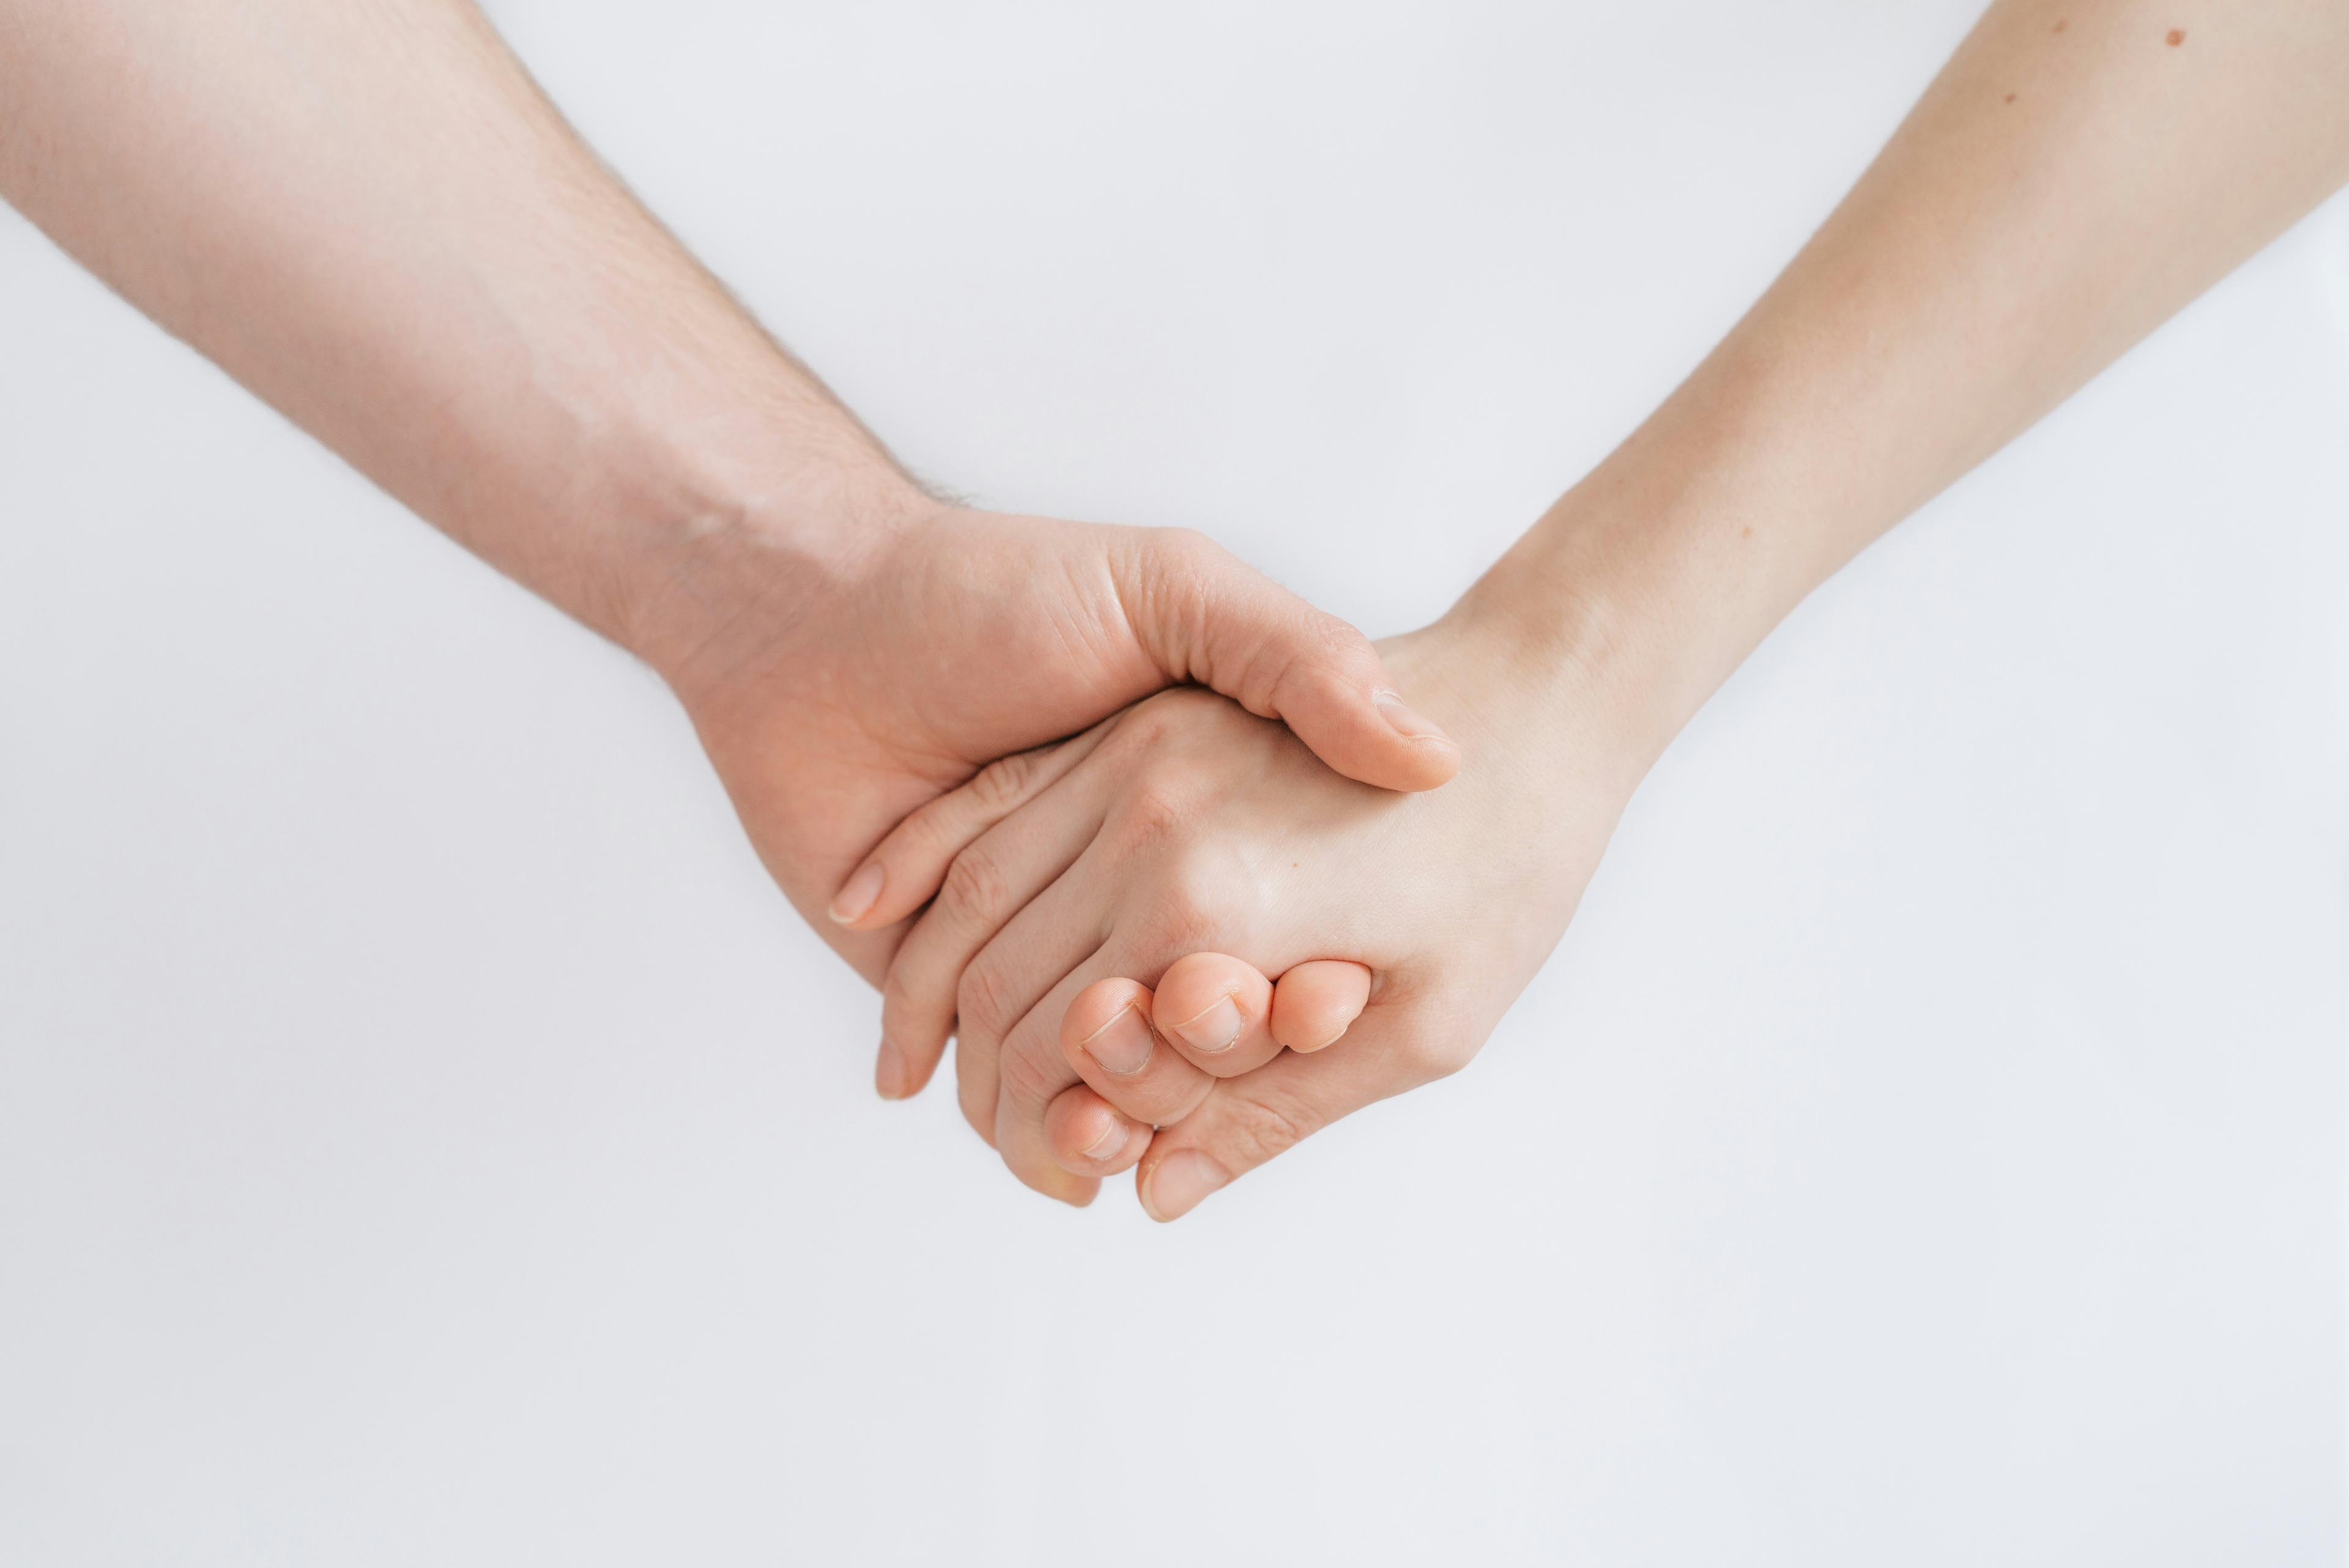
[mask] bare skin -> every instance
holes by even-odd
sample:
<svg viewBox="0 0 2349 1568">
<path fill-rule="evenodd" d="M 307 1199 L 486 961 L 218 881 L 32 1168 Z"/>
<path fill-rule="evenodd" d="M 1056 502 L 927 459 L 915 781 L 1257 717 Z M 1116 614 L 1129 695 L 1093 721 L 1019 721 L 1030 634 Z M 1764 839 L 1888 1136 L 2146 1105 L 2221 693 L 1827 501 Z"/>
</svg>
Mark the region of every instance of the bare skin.
<svg viewBox="0 0 2349 1568">
<path fill-rule="evenodd" d="M 940 503 L 914 483 L 876 440 L 660 227 L 579 141 L 472 6 L 459 0 L 374 0 L 364 6 L 275 0 L 0 0 L 0 193 L 121 294 L 469 549 L 648 661 L 682 698 L 761 857 L 795 905 L 865 976 L 879 979 L 902 932 L 895 920 L 845 925 L 824 914 L 869 915 L 882 891 L 848 875 L 892 825 L 994 760 L 1069 735 L 1170 684 L 1195 681 L 1288 724 L 1341 773 L 1401 791 L 1440 785 L 1457 768 L 1457 747 L 1402 703 L 1368 642 L 1195 535 L 987 514 Z M 885 1060 L 883 1091 L 909 1086 Z"/>
<path fill-rule="evenodd" d="M 2349 8 L 2329 0 L 2246 0 L 2230 5 L 2002 0 L 1983 18 L 1867 174 L 1744 320 L 1630 440 L 1564 497 L 1442 621 L 1383 649 L 1466 751 L 1460 780 L 1433 796 L 1377 796 L 1319 769 L 1289 739 L 1212 699 L 1156 698 L 1081 742 L 1085 754 L 1030 792 L 978 808 L 951 795 L 925 814 L 955 832 L 909 828 L 879 847 L 894 886 L 946 888 L 900 950 L 885 990 L 908 1019 L 959 1015 L 957 1068 L 965 1112 L 1023 1180 L 1054 1192 L 1067 1170 L 1098 1177 L 1134 1163 L 1143 1206 L 1168 1220 L 1335 1118 L 1464 1064 L 1561 935 L 1625 801 L 1675 733 L 1790 608 L 1867 545 L 2028 426 L 2349 179 Z M 1205 1054 L 1182 1032 L 1174 982 L 1247 998 L 1304 961 L 1359 961 L 1372 977 L 1361 1018 L 1330 1050 Z M 1158 981 L 1147 1039 L 1092 1033 Z M 954 846 L 987 874 L 948 874 Z"/>
</svg>

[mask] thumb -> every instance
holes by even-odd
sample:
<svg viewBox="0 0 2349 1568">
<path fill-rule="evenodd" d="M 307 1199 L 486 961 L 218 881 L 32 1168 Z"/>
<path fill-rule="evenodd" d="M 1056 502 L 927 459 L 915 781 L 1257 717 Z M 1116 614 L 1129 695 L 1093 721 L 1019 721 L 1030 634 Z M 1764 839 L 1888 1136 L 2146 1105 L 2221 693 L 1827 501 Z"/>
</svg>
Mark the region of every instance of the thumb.
<svg viewBox="0 0 2349 1568">
<path fill-rule="evenodd" d="M 1354 627 L 1316 608 L 1196 533 L 1179 529 L 1136 530 L 1131 546 L 1114 561 L 1120 596 L 1133 635 L 1171 679 L 1194 680 L 1232 699 L 1254 713 L 1285 722 L 1302 742 L 1334 770 L 1364 783 L 1401 791 L 1430 790 L 1453 778 L 1462 760 L 1456 743 L 1397 695 L 1375 649 Z"/>
</svg>

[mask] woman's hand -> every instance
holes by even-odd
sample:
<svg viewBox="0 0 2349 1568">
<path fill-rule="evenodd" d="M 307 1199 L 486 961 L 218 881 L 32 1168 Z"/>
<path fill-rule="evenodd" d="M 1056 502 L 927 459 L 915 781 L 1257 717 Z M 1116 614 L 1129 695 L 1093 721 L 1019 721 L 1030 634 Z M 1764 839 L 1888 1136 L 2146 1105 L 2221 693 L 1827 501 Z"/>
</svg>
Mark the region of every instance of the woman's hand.
<svg viewBox="0 0 2349 1568">
<path fill-rule="evenodd" d="M 801 912 L 869 978 L 878 981 L 911 913 L 926 898 L 884 869 L 849 876 L 892 826 L 991 762 L 1071 733 L 1173 682 L 1195 680 L 1288 724 L 1335 767 L 1401 790 L 1439 785 L 1459 764 L 1456 746 L 1398 701 L 1370 642 L 1195 534 L 1000 515 L 936 504 L 896 487 L 872 503 L 832 502 L 861 515 L 826 571 L 812 580 L 802 557 L 779 563 L 769 592 L 754 531 L 736 540 L 678 597 L 677 619 L 708 632 L 661 631 L 655 661 L 682 698 L 762 860 Z M 981 798 L 1026 763 L 1018 756 L 981 775 L 970 793 Z M 885 1095 L 911 1090 L 885 1055 L 877 1078 Z"/>
<path fill-rule="evenodd" d="M 895 955 L 885 985 L 885 1035 L 917 1085 L 955 1033 L 963 1111 L 1023 1181 L 1071 1202 L 1089 1201 L 1099 1179 L 1143 1158 L 1139 1187 L 1145 1207 L 1165 1219 L 1349 1111 L 1450 1073 L 1467 1062 L 1560 937 L 1653 746 L 1613 718 L 1601 683 L 1506 635 L 1504 621 L 1465 608 L 1427 630 L 1381 646 L 1390 666 L 1465 750 L 1462 774 L 1444 791 L 1402 795 L 1337 776 L 1282 730 L 1205 692 L 1165 692 L 1022 769 L 1019 778 L 941 799 L 887 839 L 873 858 L 907 898 L 944 885 Z M 1100 1007 L 1095 982 L 1181 981 L 1174 961 L 1199 952 L 1233 955 L 1264 972 L 1342 984 L 1343 960 L 1368 967 L 1368 1003 L 1335 1048 L 1302 1053 L 1284 1038 L 1270 998 L 1235 992 L 1232 1011 L 1175 1020 L 1175 1008 Z M 1120 1137 L 1084 1098 L 1053 1103 L 1081 1081 L 1124 1119 Z M 1081 992 L 1089 998 L 1062 1054 L 1063 1018 Z"/>
<path fill-rule="evenodd" d="M 1178 1122 L 1210 1094 L 1216 1078 L 1249 1073 L 1286 1050 L 1305 1055 L 1335 1044 L 1361 1014 L 1375 978 L 1366 967 L 1350 961 L 1309 961 L 1271 980 L 1244 960 L 1202 951 L 1175 961 L 1154 990 L 1124 977 L 1098 981 L 1080 992 L 1062 1017 L 1061 1034 L 1063 1056 L 1081 1076 L 1110 1079 L 1102 1093 L 1080 1083 L 1054 1098 L 1045 1116 L 1049 1147 L 1061 1168 L 1080 1176 L 1111 1175 L 1143 1157 L 1158 1121 Z M 1174 1075 L 1173 1088 L 1116 1076 L 1108 1064 L 1141 1060 L 1159 1077 Z"/>
</svg>

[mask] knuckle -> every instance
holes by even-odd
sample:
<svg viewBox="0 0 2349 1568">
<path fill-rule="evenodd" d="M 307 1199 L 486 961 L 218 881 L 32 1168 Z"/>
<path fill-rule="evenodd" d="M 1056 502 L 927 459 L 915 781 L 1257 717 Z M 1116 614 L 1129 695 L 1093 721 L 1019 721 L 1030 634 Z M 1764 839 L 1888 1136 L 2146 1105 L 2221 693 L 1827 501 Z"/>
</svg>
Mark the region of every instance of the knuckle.
<svg viewBox="0 0 2349 1568">
<path fill-rule="evenodd" d="M 1161 898 L 1170 912 L 1187 920 L 1203 921 L 1228 913 L 1233 901 L 1232 879 L 1218 858 L 1195 853 L 1177 856 L 1164 876 Z"/>
<path fill-rule="evenodd" d="M 1466 1031 L 1446 1027 L 1417 1033 L 1406 1043 L 1402 1053 L 1410 1068 L 1416 1085 L 1423 1085 L 1451 1076 L 1467 1066 L 1476 1054 L 1482 1043 Z"/>
<path fill-rule="evenodd" d="M 1010 893 L 1009 881 L 997 857 L 978 844 L 962 850 L 949 866 L 938 896 L 938 907 L 946 911 L 949 919 L 966 925 L 991 928 L 1009 907 Z"/>
<path fill-rule="evenodd" d="M 1350 622 L 1317 609 L 1309 609 L 1310 622 L 1306 630 L 1306 641 L 1317 650 L 1337 659 L 1350 659 L 1358 654 L 1371 651 L 1367 638 Z"/>
<path fill-rule="evenodd" d="M 1160 693 L 1145 700 L 1119 715 L 1102 742 L 1102 760 L 1130 766 L 1162 745 L 1170 733 L 1170 693 Z"/>
<path fill-rule="evenodd" d="M 1154 775 L 1183 768 L 1185 758 L 1195 756 L 1205 748 L 1220 748 L 1228 742 L 1232 730 L 1254 722 L 1223 694 L 1192 686 L 1175 686 L 1155 692 L 1120 714 L 1101 741 L 1100 760 L 1123 769 L 1148 768 Z"/>
<path fill-rule="evenodd" d="M 1197 815 L 1191 792 L 1180 780 L 1166 773 L 1143 782 L 1127 800 L 1120 815 L 1119 836 L 1128 852 L 1153 847 L 1178 836 Z"/>
<path fill-rule="evenodd" d="M 1152 945 L 1163 950 L 1176 953 L 1216 949 L 1230 930 L 1226 899 L 1201 875 L 1182 867 L 1164 881 L 1155 892 L 1146 916 L 1146 930 Z"/>
<path fill-rule="evenodd" d="M 1336 646 L 1325 617 L 1299 617 L 1280 636 L 1268 638 L 1247 672 L 1246 686 L 1251 700 L 1245 703 L 1252 712 L 1276 711 L 1282 697 L 1294 695 L 1298 687 L 1319 674 Z"/>
<path fill-rule="evenodd" d="M 1304 1106 L 1276 1096 L 1235 1098 L 1226 1109 L 1217 1142 L 1247 1168 L 1264 1163 L 1300 1143 L 1317 1129 L 1320 1122 Z"/>
<path fill-rule="evenodd" d="M 1145 940 L 1167 953 L 1239 950 L 1248 946 L 1247 937 L 1257 927 L 1262 888 L 1232 857 L 1207 848 L 1195 848 L 1175 854 L 1153 880 L 1143 918 Z"/>
<path fill-rule="evenodd" d="M 1376 655 L 1361 633 L 1345 622 L 1314 610 L 1288 638 L 1268 645 L 1260 658 L 1247 670 L 1242 703 L 1250 712 L 1266 717 L 1288 715 L 1319 689 L 1325 689 L 1333 681 L 1350 686 L 1365 679 L 1367 670 L 1376 669 Z"/>
<path fill-rule="evenodd" d="M 1154 529 L 1154 545 L 1169 565 L 1179 569 L 1197 571 L 1216 568 L 1226 558 L 1227 553 L 1209 536 L 1196 529 L 1176 525 Z"/>
<path fill-rule="evenodd" d="M 1443 1049 L 1423 1047 L 1413 1054 L 1415 1075 L 1421 1085 L 1433 1083 L 1454 1075 L 1467 1064 L 1468 1057 Z"/>
<path fill-rule="evenodd" d="M 1005 756 L 987 765 L 963 787 L 968 802 L 981 814 L 993 817 L 1006 814 L 1019 803 L 1045 757 L 1058 746 Z"/>
<path fill-rule="evenodd" d="M 958 1032 L 966 1037 L 974 1033 L 988 1039 L 1000 1039 L 1017 1020 L 1008 1016 L 1009 1004 L 1002 981 L 983 959 L 968 966 L 960 978 L 956 993 Z"/>
<path fill-rule="evenodd" d="M 1016 1106 L 1040 1112 L 1059 1093 L 1076 1079 L 1056 1051 L 1049 1060 L 1034 1047 L 1033 1040 L 1008 1044 L 998 1061 L 1001 1084 Z"/>
</svg>

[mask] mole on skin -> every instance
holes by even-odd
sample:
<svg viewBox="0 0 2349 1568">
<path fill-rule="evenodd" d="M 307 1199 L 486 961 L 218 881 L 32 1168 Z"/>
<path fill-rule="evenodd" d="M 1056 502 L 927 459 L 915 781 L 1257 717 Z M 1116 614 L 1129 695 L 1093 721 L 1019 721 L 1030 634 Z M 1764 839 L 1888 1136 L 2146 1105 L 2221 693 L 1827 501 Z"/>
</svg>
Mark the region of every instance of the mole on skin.
<svg viewBox="0 0 2349 1568">
<path fill-rule="evenodd" d="M 2017 100 L 2017 94 L 2011 92 L 2004 97 L 2004 102 L 2011 104 Z"/>
<path fill-rule="evenodd" d="M 2059 34 L 2064 32 L 2068 25 L 2068 19 L 2060 19 L 2053 26 L 2052 32 Z"/>
<path fill-rule="evenodd" d="M 2166 41 L 2169 47 L 2176 47 L 2181 46 L 2185 38 L 2186 35 L 2183 29 L 2172 29 L 2168 33 Z"/>
</svg>

